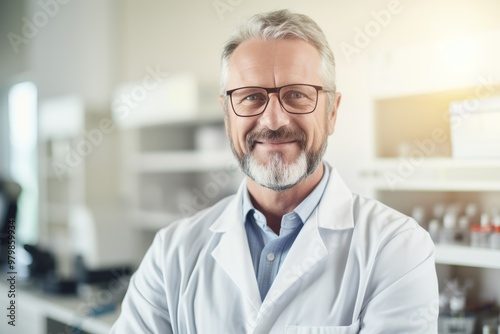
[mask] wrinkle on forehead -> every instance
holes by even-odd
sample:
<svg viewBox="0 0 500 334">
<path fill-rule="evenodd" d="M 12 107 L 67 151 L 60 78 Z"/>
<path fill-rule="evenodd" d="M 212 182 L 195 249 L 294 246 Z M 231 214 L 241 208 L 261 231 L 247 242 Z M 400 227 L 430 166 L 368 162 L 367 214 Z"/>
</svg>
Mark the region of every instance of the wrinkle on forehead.
<svg viewBox="0 0 500 334">
<path fill-rule="evenodd" d="M 321 79 L 319 74 L 320 62 L 320 56 L 316 49 L 311 45 L 301 40 L 294 39 L 292 40 L 252 40 L 242 43 L 234 52 L 229 62 L 229 72 L 228 89 L 245 86 L 254 86 L 272 87 L 295 83 L 304 83 L 321 85 Z"/>
</svg>

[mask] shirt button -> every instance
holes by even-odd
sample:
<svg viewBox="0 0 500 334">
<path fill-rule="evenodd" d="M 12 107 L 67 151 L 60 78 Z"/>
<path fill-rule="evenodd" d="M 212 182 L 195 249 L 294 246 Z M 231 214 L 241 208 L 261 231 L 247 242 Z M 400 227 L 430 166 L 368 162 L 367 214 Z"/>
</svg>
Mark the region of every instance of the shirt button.
<svg viewBox="0 0 500 334">
<path fill-rule="evenodd" d="M 275 254 L 273 253 L 268 253 L 267 255 L 267 259 L 269 262 L 273 262 L 275 259 Z"/>
</svg>

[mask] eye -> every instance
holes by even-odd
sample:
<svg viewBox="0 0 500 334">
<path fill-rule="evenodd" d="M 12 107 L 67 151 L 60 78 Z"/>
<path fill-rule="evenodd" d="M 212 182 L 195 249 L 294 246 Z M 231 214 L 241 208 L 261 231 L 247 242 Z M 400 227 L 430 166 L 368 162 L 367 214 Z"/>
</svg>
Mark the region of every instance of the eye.
<svg viewBox="0 0 500 334">
<path fill-rule="evenodd" d="M 308 99 L 308 96 L 303 91 L 297 90 L 291 90 L 283 93 L 282 99 L 287 101 L 296 100 Z"/>
<path fill-rule="evenodd" d="M 257 101 L 266 100 L 265 96 L 263 94 L 255 93 L 256 94 L 252 94 L 245 97 L 244 98 L 243 100 L 252 101 Z"/>
<path fill-rule="evenodd" d="M 304 94 L 300 92 L 296 91 L 294 91 L 289 93 L 289 97 L 293 99 L 303 98 L 304 96 Z"/>
</svg>

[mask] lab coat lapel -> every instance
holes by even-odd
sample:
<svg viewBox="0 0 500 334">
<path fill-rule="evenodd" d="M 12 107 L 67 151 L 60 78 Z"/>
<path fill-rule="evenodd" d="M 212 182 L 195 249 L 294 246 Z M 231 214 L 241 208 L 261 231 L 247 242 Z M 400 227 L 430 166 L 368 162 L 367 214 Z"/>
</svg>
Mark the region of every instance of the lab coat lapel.
<svg viewBox="0 0 500 334">
<path fill-rule="evenodd" d="M 316 209 L 307 222 L 302 228 L 281 267 L 264 301 L 261 309 L 261 313 L 267 312 L 286 291 L 298 280 L 306 273 L 314 268 L 318 262 L 322 260 L 328 253 L 327 249 L 322 239 L 317 226 L 317 211 Z"/>
<path fill-rule="evenodd" d="M 219 242 L 215 247 L 211 254 L 216 261 L 233 281 L 252 305 L 257 312 L 261 305 L 261 299 L 253 267 L 244 224 L 242 221 L 242 210 L 241 206 L 242 198 L 242 190 L 240 186 L 240 190 L 225 210 L 211 227 L 212 231 L 222 234 Z"/>
<path fill-rule="evenodd" d="M 321 200 L 317 207 L 302 228 L 284 261 L 264 301 L 261 309 L 261 313 L 267 312 L 285 292 L 306 273 L 314 269 L 318 262 L 328 255 L 329 251 L 335 247 L 332 240 L 322 238 L 321 229 L 332 230 L 339 230 L 350 229 L 354 227 L 352 194 L 334 168 L 332 168 L 328 182 Z"/>
</svg>

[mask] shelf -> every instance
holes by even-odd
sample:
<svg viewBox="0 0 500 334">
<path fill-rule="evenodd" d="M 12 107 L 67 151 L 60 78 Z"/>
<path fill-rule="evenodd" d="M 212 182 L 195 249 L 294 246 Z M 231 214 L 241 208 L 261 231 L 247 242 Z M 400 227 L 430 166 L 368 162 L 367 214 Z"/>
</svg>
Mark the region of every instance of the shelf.
<svg viewBox="0 0 500 334">
<path fill-rule="evenodd" d="M 375 190 L 384 191 L 423 191 L 468 192 L 487 192 L 496 191 L 500 192 L 500 182 L 474 181 L 458 181 L 450 180 L 452 181 L 413 180 L 405 180 L 400 183 L 398 183 L 394 186 L 383 180 L 378 180 L 370 183 Z"/>
<path fill-rule="evenodd" d="M 55 225 L 59 224 L 66 225 L 68 224 L 69 215 L 70 211 L 70 205 L 66 203 L 52 203 L 43 201 L 39 204 L 45 209 L 47 214 L 49 218 L 48 224 Z"/>
<path fill-rule="evenodd" d="M 402 158 L 388 158 L 386 159 L 376 159 L 372 164 L 372 168 L 363 172 L 363 175 L 371 184 L 374 189 L 381 190 L 456 191 L 500 191 L 500 159 L 482 160 L 456 160 L 449 158 L 427 158 L 420 163 L 412 164 L 410 159 Z"/>
<path fill-rule="evenodd" d="M 427 168 L 446 168 L 450 169 L 459 168 L 472 168 L 476 169 L 487 168 L 500 168 L 500 159 L 456 159 L 445 157 L 427 157 L 424 161 L 421 166 Z M 374 167 L 379 168 L 396 168 L 401 162 L 401 160 L 405 160 L 409 158 L 401 157 L 396 157 L 392 158 L 379 158 L 374 160 L 373 163 Z"/>
<path fill-rule="evenodd" d="M 180 214 L 164 212 L 142 211 L 134 211 L 132 214 L 132 222 L 135 227 L 142 229 L 156 231 L 183 217 Z"/>
<path fill-rule="evenodd" d="M 139 129 L 149 129 L 157 127 L 161 127 L 162 128 L 170 126 L 195 126 L 217 124 L 222 124 L 224 121 L 223 114 L 220 106 L 214 106 L 210 107 L 205 107 L 200 109 L 199 115 L 185 118 L 172 119 L 167 122 L 157 123 L 145 125 L 138 126 Z"/>
<path fill-rule="evenodd" d="M 201 172 L 217 170 L 228 169 L 234 161 L 234 155 L 229 151 L 170 151 L 168 152 L 159 152 L 143 153 L 136 156 L 135 163 L 136 170 L 140 172 Z"/>
<path fill-rule="evenodd" d="M 21 308 L 19 312 L 20 321 L 34 321 L 34 319 L 28 319 L 27 314 L 23 312 L 27 306 L 36 308 L 39 316 L 44 320 L 50 318 L 71 326 L 78 325 L 82 331 L 98 334 L 104 334 L 109 332 L 113 324 L 117 319 L 120 313 L 119 308 L 108 313 L 97 316 L 92 315 L 92 308 L 100 305 L 96 305 L 96 296 L 88 300 L 74 296 L 69 296 L 55 295 L 44 293 L 30 285 L 23 282 L 17 282 L 18 286 L 18 292 L 16 295 Z M 0 283 L 0 292 L 8 291 L 3 279 L 2 278 L 2 283 Z"/>
<path fill-rule="evenodd" d="M 159 111 L 154 115 L 147 115 L 143 114 L 143 117 L 130 116 L 122 119 L 116 116 L 115 120 L 120 128 L 125 130 L 134 129 L 148 129 L 156 127 L 175 126 L 190 126 L 223 123 L 224 119 L 222 108 L 218 105 L 206 105 L 204 106 L 199 106 L 196 111 L 190 108 L 185 110 L 168 111 L 166 110 Z M 134 115 L 139 115 L 138 109 Z"/>
<path fill-rule="evenodd" d="M 439 264 L 443 264 L 464 266 L 485 268 L 496 269 L 500 269 L 500 250 L 454 245 L 436 245 L 435 261 Z"/>
</svg>

